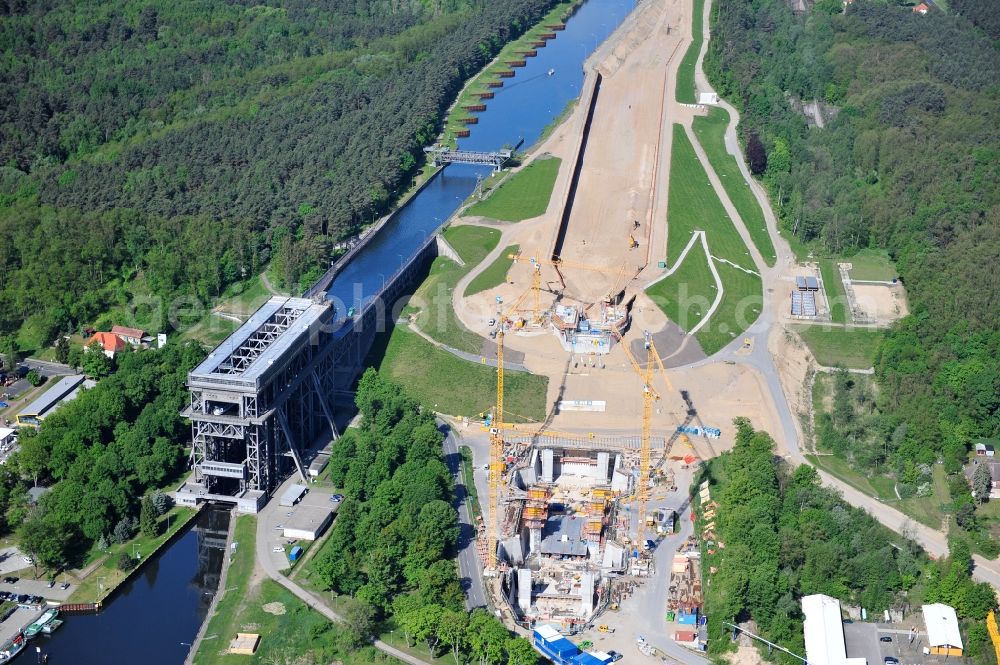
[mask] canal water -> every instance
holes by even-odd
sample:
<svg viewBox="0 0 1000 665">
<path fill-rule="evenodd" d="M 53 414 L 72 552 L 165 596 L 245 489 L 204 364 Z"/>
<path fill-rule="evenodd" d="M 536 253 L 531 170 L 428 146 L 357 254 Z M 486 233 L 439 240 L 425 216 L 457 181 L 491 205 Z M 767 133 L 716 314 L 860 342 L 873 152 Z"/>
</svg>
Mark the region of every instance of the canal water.
<svg viewBox="0 0 1000 665">
<path fill-rule="evenodd" d="M 140 573 L 115 594 L 102 612 L 91 615 L 71 615 L 53 635 L 37 637 L 18 658 L 19 662 L 30 663 L 36 660 L 35 646 L 49 656 L 49 665 L 105 665 L 121 663 L 140 663 L 144 665 L 180 665 L 185 659 L 217 589 L 223 559 L 230 515 L 228 510 L 209 507 L 203 510 L 192 526 L 157 557 L 145 564 Z"/>
<path fill-rule="evenodd" d="M 635 6 L 635 0 L 589 0 L 568 20 L 565 31 L 559 31 L 546 47 L 537 49 L 538 57 L 526 58 L 526 67 L 515 69 L 516 77 L 504 80 L 504 86 L 495 90 L 495 99 L 485 100 L 488 110 L 478 115 L 479 123 L 470 127 L 471 136 L 460 140 L 459 147 L 470 150 L 491 151 L 523 141 L 526 147 L 534 144 L 545 129 L 582 90 L 584 60 L 624 19 Z M 390 220 L 336 277 L 327 292 L 338 313 L 345 313 L 351 306 L 359 310 L 364 301 L 377 293 L 387 279 L 403 265 L 435 230 L 440 227 L 475 189 L 478 175 L 489 175 L 489 168 L 455 164 L 447 167 Z"/>
<path fill-rule="evenodd" d="M 31 663 L 36 645 L 49 655 L 49 665 L 101 665 L 138 662 L 144 665 L 181 665 L 217 591 L 229 517 L 226 511 L 207 509 L 197 519 L 194 526 L 176 540 L 115 595 L 100 614 L 70 616 L 53 636 L 39 636 L 19 659 Z M 496 95 L 460 147 L 473 150 L 496 150 L 507 144 L 532 145 L 569 102 L 579 96 L 583 80 L 582 62 L 621 22 L 635 6 L 635 0 L 588 0 L 535 58 L 530 58 Z M 337 276 L 327 293 L 340 313 L 359 306 L 378 291 L 384 283 L 460 205 L 475 189 L 478 174 L 487 175 L 488 169 L 452 164 L 420 191 Z M 220 647 L 228 636 L 218 636 Z"/>
</svg>

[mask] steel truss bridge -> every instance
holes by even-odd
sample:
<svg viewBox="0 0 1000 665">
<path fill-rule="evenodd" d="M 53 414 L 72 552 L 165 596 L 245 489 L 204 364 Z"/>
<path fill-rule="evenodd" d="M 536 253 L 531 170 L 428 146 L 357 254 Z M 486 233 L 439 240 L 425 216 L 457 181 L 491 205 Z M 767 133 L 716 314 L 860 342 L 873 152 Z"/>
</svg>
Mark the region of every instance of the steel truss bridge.
<svg viewBox="0 0 1000 665">
<path fill-rule="evenodd" d="M 492 167 L 499 172 L 514 153 L 510 150 L 501 150 L 490 152 L 486 152 L 463 150 L 456 150 L 445 147 L 424 147 L 424 152 L 430 157 L 435 167 L 451 163 L 457 163 Z"/>
</svg>

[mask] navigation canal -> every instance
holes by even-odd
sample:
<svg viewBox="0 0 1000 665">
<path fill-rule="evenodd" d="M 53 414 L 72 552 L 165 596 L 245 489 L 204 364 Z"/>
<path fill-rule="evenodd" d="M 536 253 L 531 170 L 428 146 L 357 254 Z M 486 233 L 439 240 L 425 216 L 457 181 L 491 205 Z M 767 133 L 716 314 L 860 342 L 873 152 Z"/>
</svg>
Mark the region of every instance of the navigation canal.
<svg viewBox="0 0 1000 665">
<path fill-rule="evenodd" d="M 229 517 L 227 512 L 207 508 L 189 531 L 175 541 L 114 596 L 101 614 L 70 616 L 57 632 L 32 643 L 31 652 L 37 644 L 50 658 L 50 665 L 92 665 L 141 661 L 143 665 L 181 665 L 216 593 Z M 461 147 L 474 150 L 493 150 L 523 140 L 527 147 L 536 142 L 544 130 L 580 92 L 583 80 L 582 64 L 588 55 L 615 29 L 635 6 L 635 0 L 589 0 L 568 21 L 565 29 L 544 48 L 498 90 L 469 137 L 462 140 Z M 462 203 L 474 191 L 479 173 L 488 174 L 488 169 L 452 164 L 420 191 L 337 276 L 327 293 L 341 313 L 378 292 L 382 285 Z M 223 648 L 228 636 L 207 636 Z M 28 663 L 34 655 L 27 650 L 19 657 Z"/>
<path fill-rule="evenodd" d="M 496 97 L 487 101 L 487 110 L 481 114 L 469 137 L 460 141 L 460 148 L 487 151 L 497 150 L 506 144 L 514 145 L 523 139 L 525 147 L 534 144 L 547 126 L 557 118 L 570 101 L 579 97 L 584 77 L 582 65 L 586 58 L 624 19 L 635 6 L 635 0 L 589 0 L 567 21 L 566 28 L 533 58 L 527 58 L 525 67 L 517 69 L 515 78 L 505 80 L 504 87 L 494 90 Z M 388 278 L 402 266 L 434 231 L 439 228 L 475 189 L 478 174 L 488 175 L 489 168 L 454 164 L 449 166 L 409 201 L 344 268 L 336 277 L 326 293 L 341 315 L 352 307 L 360 310 L 364 301 L 377 293 Z"/>
<path fill-rule="evenodd" d="M 53 635 L 37 637 L 18 659 L 26 664 L 35 660 L 34 647 L 38 646 L 49 656 L 49 665 L 101 665 L 139 662 L 143 665 L 180 665 L 185 659 L 216 591 L 223 559 L 230 515 L 228 510 L 209 507 L 203 510 L 189 529 L 156 558 L 146 563 L 140 573 L 115 594 L 102 613 L 91 615 L 71 615 Z"/>
</svg>

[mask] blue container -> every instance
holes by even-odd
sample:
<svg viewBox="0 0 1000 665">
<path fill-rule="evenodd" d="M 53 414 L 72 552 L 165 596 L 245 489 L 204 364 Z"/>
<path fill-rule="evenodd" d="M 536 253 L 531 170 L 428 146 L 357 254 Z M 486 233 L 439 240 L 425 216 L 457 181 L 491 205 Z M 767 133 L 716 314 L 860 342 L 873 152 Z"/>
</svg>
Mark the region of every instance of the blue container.
<svg viewBox="0 0 1000 665">
<path fill-rule="evenodd" d="M 289 554 L 289 558 L 291 562 L 295 562 L 302 556 L 303 550 L 301 546 L 296 546 L 292 548 Z"/>
</svg>

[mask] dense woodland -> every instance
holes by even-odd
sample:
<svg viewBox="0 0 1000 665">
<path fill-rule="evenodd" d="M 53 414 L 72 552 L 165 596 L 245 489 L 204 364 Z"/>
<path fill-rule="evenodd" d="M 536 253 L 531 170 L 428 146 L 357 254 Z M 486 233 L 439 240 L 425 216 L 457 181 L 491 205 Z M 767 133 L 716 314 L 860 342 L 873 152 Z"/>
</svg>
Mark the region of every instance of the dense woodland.
<svg viewBox="0 0 1000 665">
<path fill-rule="evenodd" d="M 42 343 L 137 295 L 170 299 L 182 294 L 210 300 L 228 283 L 257 273 L 271 260 L 278 280 L 291 287 L 307 280 L 326 262 L 331 245 L 379 215 L 409 183 L 446 109 L 466 78 L 478 70 L 509 38 L 522 32 L 552 4 L 551 0 L 438 0 L 382 2 L 286 0 L 280 3 L 210 0 L 188 4 L 157 0 L 58 2 L 24 2 L 0 1 L 0 39 L 7 55 L 0 64 L 0 325 L 0 336 L 13 333 L 30 317 L 32 336 Z"/>
<path fill-rule="evenodd" d="M 142 508 L 140 498 L 178 476 L 183 469 L 183 443 L 190 435 L 179 413 L 188 398 L 185 383 L 188 371 L 200 361 L 204 352 L 196 345 L 173 344 L 159 350 L 145 350 L 118 354 L 118 370 L 48 416 L 37 431 L 27 428 L 20 429 L 20 450 L 10 457 L 0 480 L 0 508 L 5 516 L 6 529 L 19 529 L 22 548 L 32 552 L 40 563 L 53 570 L 65 565 L 78 565 L 93 543 L 127 539 L 136 532 Z M 19 475 L 37 484 L 52 486 L 35 507 L 28 507 Z"/>
<path fill-rule="evenodd" d="M 747 419 L 736 419 L 737 434 L 734 449 L 711 461 L 699 481 L 709 480 L 716 507 L 716 542 L 705 544 L 704 565 L 718 567 L 707 588 L 706 607 L 711 635 L 732 634 L 719 624 L 723 619 L 735 623 L 754 621 L 756 633 L 801 654 L 804 650 L 800 601 L 803 595 L 822 593 L 841 599 L 842 603 L 862 606 L 871 613 L 906 604 L 914 607 L 922 601 L 950 603 L 964 620 L 969 655 L 988 658 L 992 652 L 982 619 L 997 603 L 991 586 L 972 582 L 970 549 L 964 541 L 953 542 L 951 559 L 930 563 L 917 544 L 894 535 L 864 511 L 853 508 L 820 484 L 815 468 L 804 464 L 790 472 L 774 454 L 774 440 L 765 432 L 755 431 Z M 710 650 L 721 653 L 730 647 L 727 639 L 710 640 Z"/>
<path fill-rule="evenodd" d="M 908 465 L 930 465 L 942 460 L 955 473 L 975 439 L 1000 435 L 1000 275 L 994 268 L 1000 259 L 1000 59 L 996 40 L 996 4 L 981 0 L 961 0 L 948 15 L 935 8 L 925 17 L 891 3 L 857 0 L 844 10 L 840 1 L 821 1 L 805 16 L 795 16 L 783 0 L 717 0 L 713 5 L 713 34 L 705 66 L 715 86 L 743 110 L 741 130 L 745 138 L 760 136 L 768 155 L 762 176 L 792 243 L 825 255 L 848 256 L 861 247 L 887 248 L 906 286 L 913 314 L 893 326 L 876 359 L 875 417 L 868 424 L 875 437 L 868 448 L 852 460 L 865 471 L 889 469 L 903 475 Z M 818 99 L 837 114 L 824 129 L 809 128 L 791 101 Z"/>
<path fill-rule="evenodd" d="M 368 368 L 359 383 L 355 401 L 363 419 L 360 427 L 348 429 L 335 444 L 330 459 L 330 480 L 345 493 L 333 529 L 314 565 L 323 583 L 336 593 L 347 594 L 371 607 L 377 620 L 390 618 L 407 639 L 424 642 L 433 653 L 450 651 L 457 661 L 460 654 L 491 664 L 534 665 L 538 659 L 528 640 L 512 637 L 498 620 L 484 611 L 468 615 L 464 610 L 464 595 L 457 576 L 455 557 L 458 534 L 458 514 L 451 504 L 453 494 L 452 477 L 442 457 L 442 436 L 432 415 L 401 391 L 400 387 Z"/>
</svg>

